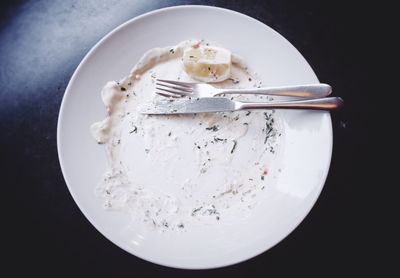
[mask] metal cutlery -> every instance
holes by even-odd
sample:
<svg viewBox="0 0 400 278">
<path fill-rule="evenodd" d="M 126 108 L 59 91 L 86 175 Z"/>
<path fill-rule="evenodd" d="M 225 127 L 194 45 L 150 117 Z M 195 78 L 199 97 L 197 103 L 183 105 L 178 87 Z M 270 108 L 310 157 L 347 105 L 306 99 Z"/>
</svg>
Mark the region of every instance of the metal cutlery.
<svg viewBox="0 0 400 278">
<path fill-rule="evenodd" d="M 201 113 L 216 112 L 227 112 L 240 110 L 263 109 L 300 109 L 323 110 L 338 110 L 343 104 L 343 100 L 338 97 L 319 98 L 313 99 L 287 101 L 265 102 L 246 102 L 230 100 L 230 99 L 222 97 L 207 97 L 205 98 L 179 99 L 175 100 L 167 100 L 167 99 L 154 103 L 146 103 L 138 106 L 138 112 L 142 114 L 162 115 L 179 114 Z"/>
<path fill-rule="evenodd" d="M 331 86 L 327 84 L 319 84 L 299 85 L 293 86 L 271 87 L 244 89 L 220 89 L 216 88 L 211 85 L 202 83 L 191 83 L 171 80 L 157 79 L 156 82 L 156 93 L 163 96 L 176 98 L 188 96 L 191 97 L 209 97 L 220 96 L 226 94 L 252 94 L 276 96 L 286 96 L 308 98 L 319 98 L 327 96 L 331 94 L 332 90 Z"/>
</svg>

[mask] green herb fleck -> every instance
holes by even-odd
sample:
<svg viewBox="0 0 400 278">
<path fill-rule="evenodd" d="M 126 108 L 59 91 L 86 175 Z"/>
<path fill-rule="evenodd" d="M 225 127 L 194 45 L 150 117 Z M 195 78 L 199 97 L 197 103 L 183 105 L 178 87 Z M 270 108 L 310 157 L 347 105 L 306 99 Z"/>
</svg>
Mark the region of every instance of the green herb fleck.
<svg viewBox="0 0 400 278">
<path fill-rule="evenodd" d="M 275 136 L 277 132 L 274 126 L 274 118 L 273 118 L 271 113 L 264 112 L 264 115 L 266 120 L 266 124 L 265 129 L 262 130 L 266 132 L 265 141 L 264 139 L 264 144 L 266 144 L 269 138 Z"/>
<path fill-rule="evenodd" d="M 219 130 L 218 126 L 216 125 L 211 126 L 213 127 L 207 127 L 206 130 L 211 130 L 215 132 Z"/>
<path fill-rule="evenodd" d="M 191 215 L 194 216 L 198 213 L 196 212 L 199 212 L 202 208 L 202 206 L 198 207 L 200 208 L 196 208 L 192 211 Z"/>
<path fill-rule="evenodd" d="M 138 128 L 136 127 L 138 126 L 133 126 L 133 130 L 129 131 L 130 134 L 135 133 L 137 133 Z"/>
<path fill-rule="evenodd" d="M 237 145 L 237 141 L 235 140 L 233 140 L 233 146 L 230 152 L 232 154 L 235 150 Z"/>
<path fill-rule="evenodd" d="M 169 227 L 169 225 L 167 221 L 165 220 L 163 220 L 162 225 L 167 228 Z"/>
</svg>

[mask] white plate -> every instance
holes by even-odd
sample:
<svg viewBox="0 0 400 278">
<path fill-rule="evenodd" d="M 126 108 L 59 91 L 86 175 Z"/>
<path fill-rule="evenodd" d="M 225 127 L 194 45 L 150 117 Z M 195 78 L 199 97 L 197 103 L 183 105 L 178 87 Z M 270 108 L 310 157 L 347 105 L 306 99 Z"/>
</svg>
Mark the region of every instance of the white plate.
<svg viewBox="0 0 400 278">
<path fill-rule="evenodd" d="M 263 200 L 252 212 L 250 216 L 243 219 L 238 214 L 238 221 L 223 225 L 199 225 L 198 229 L 180 233 L 147 233 L 139 227 L 129 227 L 129 216 L 122 213 L 105 211 L 99 199 L 95 197 L 94 190 L 106 168 L 106 159 L 103 148 L 95 143 L 89 132 L 89 125 L 104 117 L 105 111 L 99 92 L 108 80 L 118 80 L 126 75 L 144 52 L 154 47 L 172 45 L 189 38 L 203 38 L 220 43 L 243 57 L 268 85 L 278 85 L 314 83 L 319 80 L 303 57 L 289 42 L 276 32 L 259 21 L 239 13 L 224 9 L 202 6 L 179 6 L 154 11 L 130 20 L 114 30 L 101 40 L 85 57 L 73 75 L 64 96 L 58 122 L 58 152 L 63 173 L 70 192 L 83 213 L 98 230 L 116 245 L 140 258 L 163 265 L 182 268 L 209 268 L 225 266 L 246 260 L 269 249 L 289 234 L 304 218 L 317 200 L 326 179 L 330 163 L 332 147 L 332 130 L 330 114 L 326 112 L 308 111 L 281 111 L 285 133 L 279 163 L 282 170 Z"/>
</svg>

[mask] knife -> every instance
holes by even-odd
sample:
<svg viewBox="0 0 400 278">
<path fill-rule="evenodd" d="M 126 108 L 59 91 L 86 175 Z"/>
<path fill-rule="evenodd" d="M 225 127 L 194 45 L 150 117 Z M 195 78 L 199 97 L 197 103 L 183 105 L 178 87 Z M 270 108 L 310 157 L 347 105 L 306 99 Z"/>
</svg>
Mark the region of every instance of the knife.
<svg viewBox="0 0 400 278">
<path fill-rule="evenodd" d="M 221 97 L 210 97 L 208 98 L 185 99 L 171 100 L 169 99 L 156 102 L 145 103 L 138 106 L 138 112 L 142 114 L 159 115 L 184 114 L 197 113 L 223 112 L 227 112 L 240 110 L 261 109 L 300 109 L 323 110 L 338 110 L 343 104 L 343 100 L 338 97 L 321 98 L 313 99 L 287 101 L 265 102 L 248 102 L 236 101 Z"/>
</svg>

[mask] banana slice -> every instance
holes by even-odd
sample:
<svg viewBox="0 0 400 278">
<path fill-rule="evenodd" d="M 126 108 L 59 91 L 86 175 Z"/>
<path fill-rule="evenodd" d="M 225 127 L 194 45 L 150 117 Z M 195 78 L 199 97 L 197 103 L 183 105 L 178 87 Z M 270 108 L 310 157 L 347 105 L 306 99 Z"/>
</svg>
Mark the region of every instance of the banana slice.
<svg viewBox="0 0 400 278">
<path fill-rule="evenodd" d="M 183 63 L 185 72 L 194 79 L 200 81 L 209 83 L 216 82 L 220 82 L 225 80 L 230 77 L 231 62 L 231 52 L 226 49 L 218 47 L 206 46 L 201 46 L 198 44 L 196 44 L 191 47 L 184 50 L 183 59 Z"/>
</svg>

